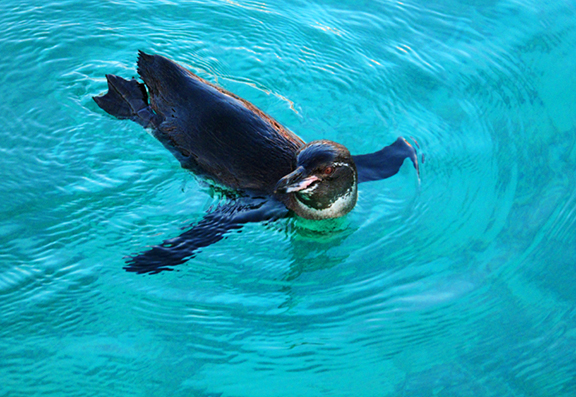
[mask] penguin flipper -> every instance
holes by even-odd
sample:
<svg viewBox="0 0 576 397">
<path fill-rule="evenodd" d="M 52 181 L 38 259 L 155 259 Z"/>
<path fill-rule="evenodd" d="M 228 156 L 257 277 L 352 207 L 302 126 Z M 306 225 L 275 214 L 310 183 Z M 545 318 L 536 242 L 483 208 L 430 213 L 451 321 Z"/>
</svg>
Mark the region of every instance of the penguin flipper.
<svg viewBox="0 0 576 397">
<path fill-rule="evenodd" d="M 353 159 L 356 165 L 358 173 L 358 183 L 373 181 L 389 178 L 397 173 L 406 158 L 410 158 L 419 176 L 419 166 L 416 149 L 400 136 L 393 144 L 385 147 L 379 151 L 374 153 L 362 155 L 354 155 Z"/>
<path fill-rule="evenodd" d="M 184 263 L 196 256 L 199 250 L 222 240 L 229 231 L 241 229 L 243 225 L 247 223 L 277 220 L 287 215 L 288 211 L 282 204 L 275 200 L 267 199 L 239 198 L 241 199 L 219 205 L 215 210 L 206 214 L 202 220 L 179 236 L 165 241 L 138 255 L 128 257 L 124 269 L 129 272 L 155 274 L 165 271 L 172 271 L 173 267 Z"/>
</svg>

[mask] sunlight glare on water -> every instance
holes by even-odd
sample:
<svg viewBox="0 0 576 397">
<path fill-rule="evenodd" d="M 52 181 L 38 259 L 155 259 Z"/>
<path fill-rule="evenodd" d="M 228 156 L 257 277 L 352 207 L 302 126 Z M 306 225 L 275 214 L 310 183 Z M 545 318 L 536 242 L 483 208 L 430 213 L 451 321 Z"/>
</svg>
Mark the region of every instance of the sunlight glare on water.
<svg viewBox="0 0 576 397">
<path fill-rule="evenodd" d="M 0 127 L 0 396 L 61 395 L 76 396 L 573 396 L 576 392 L 576 294 L 575 181 L 576 149 L 576 8 L 572 1 L 339 1 L 327 0 L 269 1 L 3 1 L 0 7 L 0 79 L 3 90 Z M 148 276 L 124 271 L 127 257 L 177 235 L 225 198 L 185 170 L 155 138 L 134 123 L 116 120 L 99 109 L 91 97 L 106 92 L 105 74 L 135 77 L 137 50 L 164 55 L 255 104 L 305 140 L 330 139 L 344 144 L 355 154 L 375 152 L 402 135 L 419 148 L 420 177 L 407 162 L 395 177 L 361 185 L 357 207 L 342 220 L 315 222 L 292 218 L 264 224 L 249 224 L 172 271 Z"/>
</svg>

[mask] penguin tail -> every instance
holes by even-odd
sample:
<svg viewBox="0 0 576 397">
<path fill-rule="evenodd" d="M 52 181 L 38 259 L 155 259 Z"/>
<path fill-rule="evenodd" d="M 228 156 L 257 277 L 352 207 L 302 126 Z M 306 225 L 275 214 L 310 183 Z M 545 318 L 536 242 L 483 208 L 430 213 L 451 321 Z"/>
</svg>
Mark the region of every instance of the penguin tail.
<svg viewBox="0 0 576 397">
<path fill-rule="evenodd" d="M 151 90 L 155 90 L 156 80 L 158 75 L 166 68 L 164 64 L 171 62 L 166 59 L 157 55 L 152 55 L 148 54 L 141 50 L 138 51 L 137 71 L 140 76 L 151 88 Z"/>
<path fill-rule="evenodd" d="M 138 53 L 137 71 L 149 90 L 151 97 L 161 96 L 164 97 L 168 96 L 169 98 L 174 99 L 173 95 L 181 90 L 183 84 L 187 84 L 187 77 L 198 77 L 174 62 L 160 55 L 150 55 L 140 50 Z"/>
<path fill-rule="evenodd" d="M 145 127 L 149 127 L 151 125 L 156 126 L 156 116 L 150 107 L 148 101 L 148 96 L 145 86 L 134 79 L 128 80 L 118 76 L 112 75 L 106 75 L 108 86 L 108 91 L 105 95 L 92 97 L 98 106 L 111 115 L 119 119 L 130 119 L 140 124 Z"/>
</svg>

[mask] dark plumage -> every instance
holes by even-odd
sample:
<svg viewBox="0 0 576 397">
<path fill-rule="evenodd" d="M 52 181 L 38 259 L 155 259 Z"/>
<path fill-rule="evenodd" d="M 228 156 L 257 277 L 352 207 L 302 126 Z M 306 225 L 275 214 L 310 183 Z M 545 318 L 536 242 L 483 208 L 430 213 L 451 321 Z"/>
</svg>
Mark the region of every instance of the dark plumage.
<svg viewBox="0 0 576 397">
<path fill-rule="evenodd" d="M 328 140 L 314 141 L 308 144 L 250 103 L 227 91 L 208 82 L 165 57 L 139 52 L 138 72 L 144 83 L 107 74 L 108 93 L 94 98 L 97 104 L 108 113 L 120 119 L 130 119 L 153 131 L 154 135 L 175 155 L 183 167 L 229 188 L 243 192 L 242 206 L 236 202 L 218 209 L 195 227 L 181 236 L 187 239 L 180 244 L 166 243 L 128 261 L 131 265 L 146 266 L 145 261 L 166 259 L 169 265 L 180 263 L 200 248 L 218 241 L 227 230 L 239 228 L 243 223 L 275 218 L 286 215 L 279 203 L 300 216 L 311 219 L 333 218 L 347 214 L 354 206 L 357 199 L 357 186 L 359 182 L 381 179 L 395 174 L 406 158 L 410 158 L 418 169 L 415 150 L 401 137 L 392 145 L 370 155 L 352 156 L 344 146 Z M 153 269 L 165 269 L 166 263 L 157 263 Z M 152 271 L 145 266 L 135 271 Z M 180 247 L 181 252 L 176 253 L 172 247 Z M 262 202 L 262 197 L 269 197 Z"/>
</svg>

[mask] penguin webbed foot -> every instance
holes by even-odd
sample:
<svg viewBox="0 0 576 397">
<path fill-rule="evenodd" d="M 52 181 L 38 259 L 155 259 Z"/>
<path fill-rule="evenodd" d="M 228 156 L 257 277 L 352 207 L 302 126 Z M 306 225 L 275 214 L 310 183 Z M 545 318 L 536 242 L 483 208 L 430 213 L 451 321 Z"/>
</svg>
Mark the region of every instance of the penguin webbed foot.
<svg viewBox="0 0 576 397">
<path fill-rule="evenodd" d="M 267 199 L 253 199 L 241 198 L 237 200 L 218 205 L 214 211 L 208 213 L 196 224 L 179 236 L 165 241 L 138 255 L 128 257 L 124 269 L 129 272 L 134 272 L 140 274 L 155 274 L 165 271 L 173 271 L 173 267 L 184 263 L 196 256 L 199 250 L 222 240 L 229 231 L 241 229 L 245 223 L 277 220 L 287 215 L 288 211 L 283 205 L 275 200 Z"/>
<path fill-rule="evenodd" d="M 109 114 L 119 119 L 129 119 L 136 122 L 146 128 L 158 125 L 161 121 L 148 104 L 148 96 L 145 85 L 134 79 L 130 80 L 125 79 L 116 75 L 108 74 L 106 78 L 108 86 L 108 92 L 100 96 L 93 96 L 93 99 L 99 107 Z"/>
</svg>

